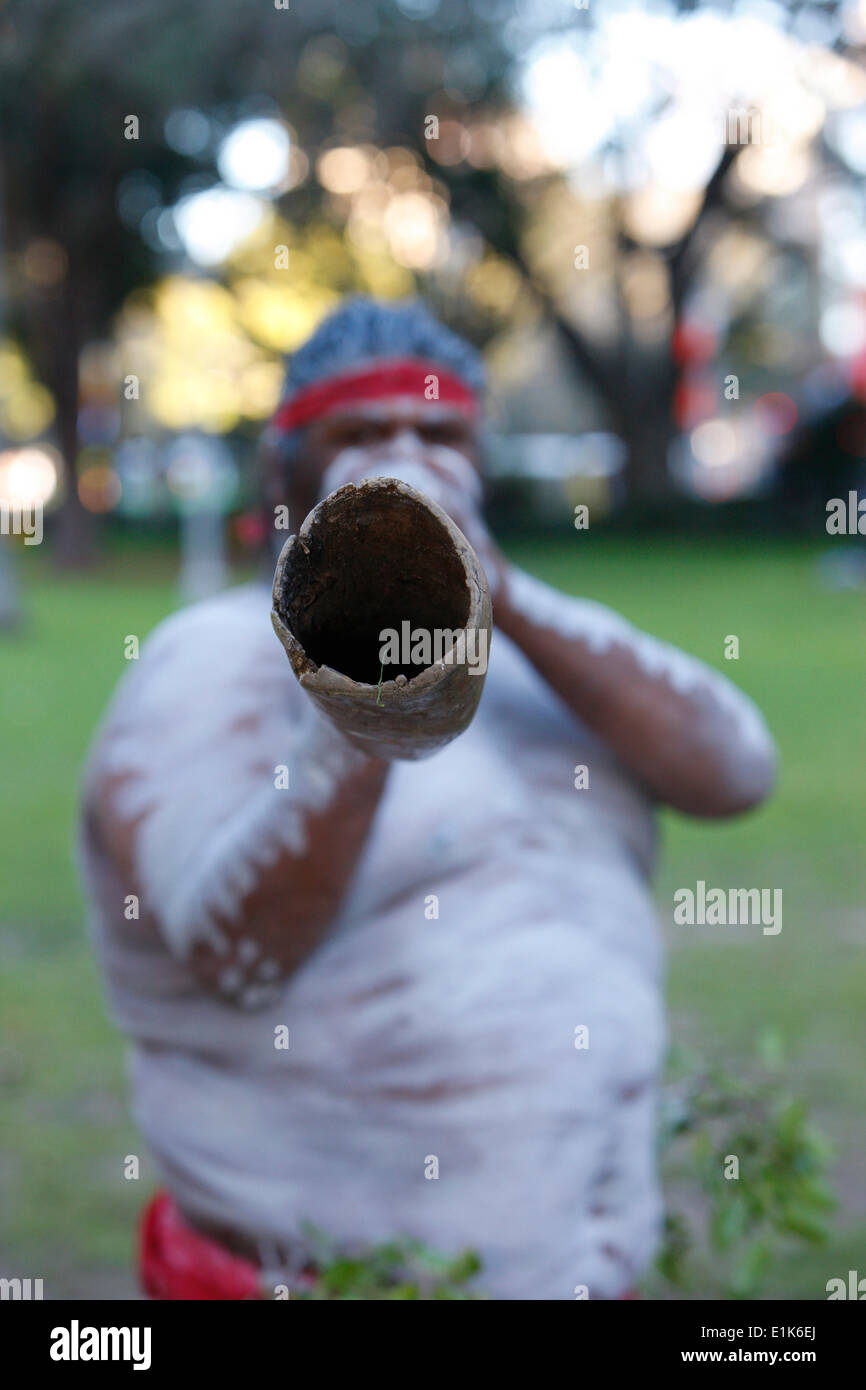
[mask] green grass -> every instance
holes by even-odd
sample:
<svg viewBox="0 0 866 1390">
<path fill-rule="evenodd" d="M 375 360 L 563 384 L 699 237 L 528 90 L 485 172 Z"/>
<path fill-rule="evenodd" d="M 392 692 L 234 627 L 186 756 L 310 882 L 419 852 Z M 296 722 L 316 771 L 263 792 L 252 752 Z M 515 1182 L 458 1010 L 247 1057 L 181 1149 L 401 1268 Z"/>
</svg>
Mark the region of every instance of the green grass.
<svg viewBox="0 0 866 1390">
<path fill-rule="evenodd" d="M 866 1085 L 861 1042 L 866 982 L 860 963 L 866 938 L 862 718 L 866 672 L 866 607 L 861 593 L 831 593 L 817 583 L 814 550 L 773 543 L 623 541 L 583 536 L 554 542 L 513 544 L 513 557 L 556 585 L 612 605 L 631 620 L 724 670 L 760 702 L 780 744 L 783 770 L 777 794 L 765 810 L 730 823 L 702 823 L 665 815 L 657 894 L 662 916 L 669 920 L 673 890 L 703 878 L 710 884 L 783 888 L 784 928 L 775 939 L 745 928 L 724 937 L 669 926 L 671 1034 L 734 1069 L 753 1054 L 756 1037 L 770 1025 L 786 1040 L 789 1077 L 837 1148 L 833 1172 L 843 1200 L 829 1248 L 795 1253 L 775 1270 L 765 1293 L 783 1298 L 822 1297 L 827 1278 L 864 1265 L 866 1226 Z M 0 1163 L 0 1263 L 11 1272 L 47 1279 L 46 1293 L 108 1293 L 127 1279 L 133 1222 L 155 1176 L 126 1112 L 122 1041 L 107 1018 L 97 972 L 84 935 L 82 903 L 70 855 L 79 772 L 89 738 L 112 687 L 125 668 L 122 645 L 128 633 L 143 637 L 174 604 L 171 560 L 129 550 L 86 578 L 54 575 L 42 554 L 21 553 L 27 621 L 19 635 L 0 637 L 0 707 L 5 795 L 0 806 L 0 928 L 5 965 L 0 993 L 4 1030 L 0 1067 L 5 1136 Z M 141 1182 L 123 1179 L 125 1155 L 141 1154 Z M 725 637 L 739 637 L 739 661 L 723 660 Z"/>
</svg>

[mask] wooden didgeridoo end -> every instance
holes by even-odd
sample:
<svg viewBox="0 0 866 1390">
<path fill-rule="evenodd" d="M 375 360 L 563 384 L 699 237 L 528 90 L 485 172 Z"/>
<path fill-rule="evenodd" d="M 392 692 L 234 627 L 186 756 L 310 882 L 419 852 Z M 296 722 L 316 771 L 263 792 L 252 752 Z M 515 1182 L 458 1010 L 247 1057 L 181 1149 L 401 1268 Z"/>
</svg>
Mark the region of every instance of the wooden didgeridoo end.
<svg viewBox="0 0 866 1390">
<path fill-rule="evenodd" d="M 472 655 L 489 650 L 493 614 L 488 584 L 478 558 L 463 534 L 437 504 L 403 481 L 383 477 L 341 487 L 319 503 L 283 547 L 274 576 L 272 622 L 302 688 L 352 745 L 374 758 L 415 761 L 433 754 L 468 728 L 480 700 L 485 677 L 464 660 L 447 660 L 451 645 L 430 665 L 381 666 L 382 631 L 416 630 L 469 633 L 463 648 Z"/>
</svg>

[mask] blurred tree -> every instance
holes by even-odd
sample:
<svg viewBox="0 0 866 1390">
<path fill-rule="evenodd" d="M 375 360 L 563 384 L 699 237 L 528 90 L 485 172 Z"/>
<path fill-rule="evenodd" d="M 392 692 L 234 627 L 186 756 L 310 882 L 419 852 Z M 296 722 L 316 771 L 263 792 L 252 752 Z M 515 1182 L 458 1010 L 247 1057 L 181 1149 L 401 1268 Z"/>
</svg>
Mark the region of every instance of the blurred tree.
<svg viewBox="0 0 866 1390">
<path fill-rule="evenodd" d="M 697 3 L 570 7 L 557 0 L 533 0 L 517 9 L 507 0 L 296 0 L 287 10 L 259 0 L 213 0 L 203 12 L 170 0 L 97 0 L 86 8 L 52 0 L 8 0 L 0 9 L 0 177 L 8 202 L 3 244 L 14 265 L 11 321 L 57 404 L 57 427 L 71 487 L 62 534 L 66 555 L 81 554 L 84 514 L 76 499 L 78 368 L 84 344 L 106 334 L 129 291 L 177 268 L 182 247 L 170 224 L 178 201 L 217 184 L 216 162 L 223 136 L 245 117 L 279 113 L 295 135 L 294 171 L 286 192 L 271 192 L 291 225 L 336 229 L 350 244 L 340 290 L 356 287 L 357 254 L 390 256 L 456 325 L 481 341 L 517 322 L 551 320 L 579 382 L 595 392 L 609 423 L 628 445 L 629 497 L 640 504 L 664 502 L 671 485 L 668 461 L 671 440 L 707 412 L 706 367 L 727 328 L 727 307 L 694 305 L 711 257 L 734 226 L 774 253 L 777 277 L 816 276 L 815 237 L 773 224 L 774 198 L 797 191 L 797 171 L 818 159 L 836 180 L 853 181 L 852 131 L 824 138 L 826 111 L 863 101 L 855 68 L 840 55 L 866 43 L 866 23 L 845 0 L 738 7 L 734 16 Z M 757 312 L 762 265 L 736 280 L 742 252 L 732 242 L 714 270 L 739 315 Z M 367 152 L 361 186 L 337 163 L 323 176 L 322 154 L 335 150 Z M 188 129 L 168 140 L 166 121 L 185 110 Z M 770 151 L 770 120 L 781 138 Z M 227 256 L 206 269 L 220 275 Z"/>
<path fill-rule="evenodd" d="M 28 247 L 45 242 L 62 249 L 58 271 L 45 278 L 29 275 L 25 263 L 12 304 L 12 320 L 57 405 L 57 430 L 71 486 L 59 543 L 66 558 L 83 555 L 86 516 L 76 498 L 78 366 L 83 345 L 106 331 L 129 289 L 154 280 L 166 257 L 122 219 L 117 189 L 134 170 L 149 175 L 157 204 L 171 206 L 191 174 L 213 165 L 212 142 L 201 160 L 180 155 L 165 139 L 165 118 L 179 105 L 215 114 L 218 129 L 255 100 L 270 97 L 291 119 L 314 150 L 339 128 L 389 141 L 417 134 L 418 93 L 403 80 L 405 47 L 418 39 L 418 22 L 390 4 L 355 4 L 349 16 L 340 0 L 318 0 L 314 8 L 279 9 L 250 0 L 213 0 L 204 13 L 173 0 L 155 0 L 145 10 L 133 0 L 70 7 L 61 0 L 13 1 L 0 8 L 0 185 L 6 189 L 8 212 L 1 245 L 20 261 Z M 422 28 L 439 59 L 468 26 L 477 41 L 482 30 L 489 42 L 485 92 L 503 74 L 494 4 L 486 22 L 451 0 Z M 298 220 L 307 217 L 321 190 L 310 189 L 295 201 Z"/>
</svg>

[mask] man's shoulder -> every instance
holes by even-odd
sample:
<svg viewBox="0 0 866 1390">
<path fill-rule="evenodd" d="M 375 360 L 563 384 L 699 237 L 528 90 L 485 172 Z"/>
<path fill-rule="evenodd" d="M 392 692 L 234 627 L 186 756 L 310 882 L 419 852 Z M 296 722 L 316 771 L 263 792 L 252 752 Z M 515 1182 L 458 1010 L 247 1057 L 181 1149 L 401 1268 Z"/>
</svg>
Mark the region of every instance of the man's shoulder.
<svg viewBox="0 0 866 1390">
<path fill-rule="evenodd" d="M 157 760 L 157 744 L 160 759 L 189 756 L 192 749 L 223 738 L 236 721 L 290 720 L 296 705 L 296 683 L 270 621 L 270 595 L 266 585 L 249 584 L 192 605 L 164 619 L 143 641 L 138 659 L 130 660 L 102 717 L 90 751 L 88 766 L 100 767 L 105 760 L 131 767 Z"/>
<path fill-rule="evenodd" d="M 163 619 L 143 641 L 138 659 L 130 660 L 107 711 L 106 720 L 141 716 L 170 708 L 181 708 L 189 701 L 212 704 L 220 699 L 220 691 L 228 692 L 253 685 L 265 700 L 265 687 L 289 672 L 288 663 L 270 622 L 270 593 L 264 584 L 248 584 L 191 605 Z"/>
<path fill-rule="evenodd" d="M 199 652 L 225 653 L 240 661 L 250 649 L 276 642 L 270 620 L 271 599 L 269 590 L 262 584 L 246 584 L 190 605 L 163 619 L 147 637 L 142 648 L 141 659 L 150 663 L 170 655 L 179 656 L 186 652 Z"/>
</svg>

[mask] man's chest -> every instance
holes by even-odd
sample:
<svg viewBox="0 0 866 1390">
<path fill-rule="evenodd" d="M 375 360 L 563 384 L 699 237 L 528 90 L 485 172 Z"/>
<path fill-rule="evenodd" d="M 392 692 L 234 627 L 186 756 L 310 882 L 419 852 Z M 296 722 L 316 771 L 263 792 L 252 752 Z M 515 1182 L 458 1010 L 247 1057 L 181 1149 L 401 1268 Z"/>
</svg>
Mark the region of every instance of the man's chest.
<svg viewBox="0 0 866 1390">
<path fill-rule="evenodd" d="M 618 838 L 617 815 L 624 821 L 643 808 L 634 804 L 634 790 L 606 751 L 531 671 L 524 671 L 514 652 L 505 650 L 491 668 L 476 719 L 459 739 L 426 761 L 394 763 L 359 870 L 357 906 L 395 901 L 428 885 L 431 893 L 455 880 L 468 892 L 480 893 L 498 875 L 522 867 L 527 875 L 550 876 L 575 856 L 593 852 L 589 845 Z M 610 817 L 611 799 L 621 795 L 622 811 Z"/>
</svg>

